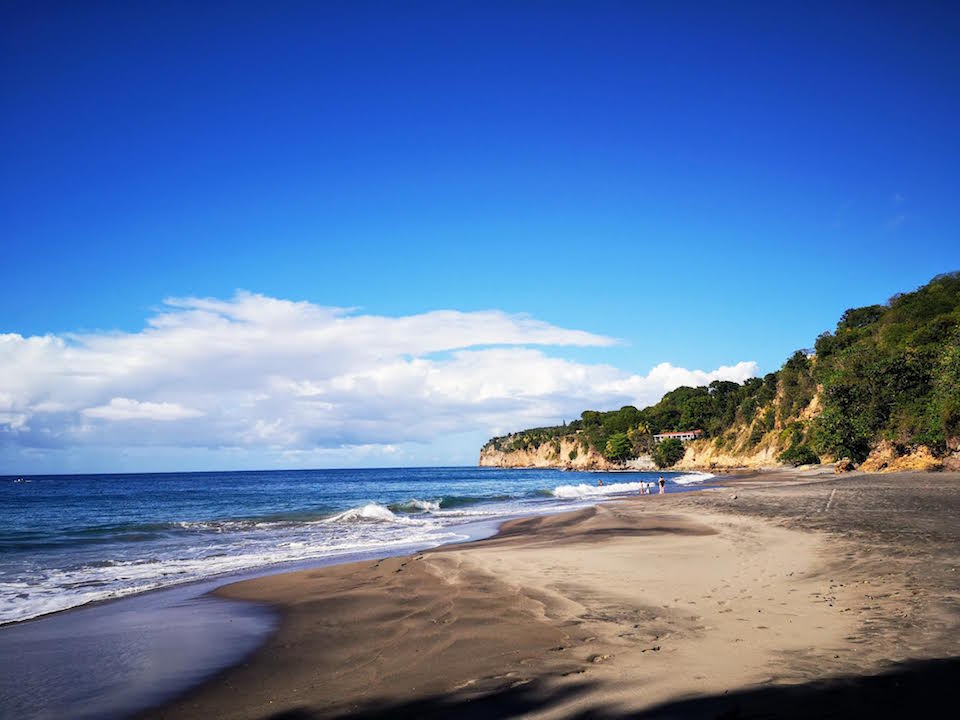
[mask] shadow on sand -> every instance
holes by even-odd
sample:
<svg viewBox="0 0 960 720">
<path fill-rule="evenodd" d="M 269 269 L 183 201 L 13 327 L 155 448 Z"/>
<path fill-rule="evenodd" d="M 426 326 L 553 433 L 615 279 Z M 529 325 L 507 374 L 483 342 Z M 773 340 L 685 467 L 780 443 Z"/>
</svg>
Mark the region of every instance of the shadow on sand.
<svg viewBox="0 0 960 720">
<path fill-rule="evenodd" d="M 960 683 L 960 657 L 910 662 L 896 665 L 883 674 L 863 677 L 845 677 L 791 686 L 776 686 L 677 700 L 632 715 L 605 708 L 563 707 L 598 685 L 586 682 L 550 689 L 538 681 L 470 697 L 438 696 L 400 703 L 374 701 L 358 706 L 354 711 L 332 716 L 338 718 L 448 718 L 467 719 L 519 717 L 533 712 L 554 711 L 558 716 L 586 720 L 611 720 L 623 718 L 641 718 L 645 720 L 664 720 L 668 718 L 720 718 L 726 720 L 746 718 L 895 718 L 902 720 L 907 718 L 950 715 Z M 270 720 L 304 720 L 331 715 L 306 709 L 297 709 L 272 716 Z"/>
</svg>

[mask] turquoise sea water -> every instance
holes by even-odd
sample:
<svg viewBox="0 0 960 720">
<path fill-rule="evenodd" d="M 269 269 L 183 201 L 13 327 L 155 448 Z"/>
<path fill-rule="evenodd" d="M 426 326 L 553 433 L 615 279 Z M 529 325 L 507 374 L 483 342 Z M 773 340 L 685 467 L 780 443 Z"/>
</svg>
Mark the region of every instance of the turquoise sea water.
<svg viewBox="0 0 960 720">
<path fill-rule="evenodd" d="M 119 597 L 161 587 L 264 566 L 349 555 L 370 550 L 398 550 L 408 546 L 429 546 L 466 538 L 462 526 L 478 520 L 557 511 L 622 495 L 642 493 L 644 484 L 656 481 L 656 473 L 585 473 L 550 470 L 512 470 L 456 467 L 452 468 L 332 470 L 17 477 L 0 477 L 0 623 L 14 622 L 108 598 Z M 665 473 L 669 492 L 692 486 L 709 475 Z"/>
</svg>

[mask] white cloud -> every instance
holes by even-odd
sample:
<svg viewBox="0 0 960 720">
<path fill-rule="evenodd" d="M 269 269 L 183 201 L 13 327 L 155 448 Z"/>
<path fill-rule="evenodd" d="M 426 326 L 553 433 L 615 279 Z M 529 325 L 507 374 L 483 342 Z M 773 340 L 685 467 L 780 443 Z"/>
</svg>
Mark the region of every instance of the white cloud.
<svg viewBox="0 0 960 720">
<path fill-rule="evenodd" d="M 0 333 L 0 449 L 179 448 L 186 451 L 240 452 L 250 450 L 274 453 L 276 457 L 315 456 L 318 451 L 368 453 L 375 446 L 379 454 L 401 456 L 408 445 L 464 433 L 490 434 L 577 417 L 583 409 L 650 404 L 678 385 L 701 385 L 716 379 L 743 380 L 757 373 L 756 363 L 743 362 L 709 371 L 683 369 L 662 362 L 645 375 L 627 373 L 613 366 L 572 361 L 548 353 L 547 349 L 565 346 L 607 347 L 618 342 L 611 338 L 498 311 L 471 312 L 437 311 L 402 317 L 385 317 L 240 292 L 231 300 L 171 298 L 140 332 L 27 337 Z"/>
<path fill-rule="evenodd" d="M 106 405 L 81 410 L 84 416 L 95 418 L 114 421 L 143 420 L 162 421 L 172 421 L 204 415 L 201 411 L 184 407 L 176 403 L 162 402 L 142 402 L 127 398 L 114 398 Z"/>
</svg>

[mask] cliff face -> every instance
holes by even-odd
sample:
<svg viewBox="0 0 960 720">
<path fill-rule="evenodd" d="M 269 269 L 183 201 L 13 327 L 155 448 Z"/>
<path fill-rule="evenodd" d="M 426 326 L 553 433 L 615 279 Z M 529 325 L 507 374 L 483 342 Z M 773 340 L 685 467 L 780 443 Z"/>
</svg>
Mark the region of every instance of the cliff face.
<svg viewBox="0 0 960 720">
<path fill-rule="evenodd" d="M 672 468 L 683 470 L 728 470 L 742 468 L 762 468 L 785 467 L 778 459 L 781 453 L 789 447 L 790 439 L 780 426 L 765 434 L 757 445 L 751 447 L 748 439 L 750 427 L 741 423 L 734 426 L 723 438 L 698 440 L 686 444 L 684 457 Z M 936 457 L 928 447 L 920 445 L 900 453 L 890 441 L 883 440 L 873 446 L 868 457 L 857 469 L 866 472 L 928 471 L 960 466 L 960 453 L 949 454 L 943 458 Z M 821 388 L 799 415 L 799 421 L 807 423 L 817 418 L 822 410 Z M 838 463 L 839 458 L 824 454 L 819 459 L 824 463 L 837 463 L 839 473 L 846 463 Z"/>
<path fill-rule="evenodd" d="M 758 419 L 748 424 L 738 420 L 721 437 L 694 441 L 686 444 L 684 456 L 673 468 L 685 470 L 725 470 L 747 468 L 755 469 L 785 466 L 777 458 L 789 445 L 792 440 L 781 423 L 777 423 L 773 429 L 764 433 L 755 444 L 750 441 L 751 432 L 762 421 Z M 798 419 L 808 423 L 821 413 L 820 389 L 800 412 Z M 783 396 L 778 394 L 771 406 L 775 414 L 779 411 Z M 832 458 L 821 458 L 828 463 Z"/>
<path fill-rule="evenodd" d="M 777 459 L 780 449 L 775 445 L 771 444 L 764 447 L 759 446 L 752 451 L 748 452 L 719 449 L 712 440 L 701 440 L 686 444 L 685 456 L 671 469 L 688 470 L 707 470 L 749 468 L 763 468 L 778 467 L 782 465 Z"/>
<path fill-rule="evenodd" d="M 588 471 L 656 470 L 656 466 L 648 454 L 623 463 L 611 462 L 592 449 L 585 450 L 580 440 L 574 436 L 533 448 L 507 451 L 495 448 L 490 442 L 480 450 L 479 466 L 507 468 L 551 468 Z M 749 449 L 745 441 L 749 434 L 749 426 L 742 426 L 721 445 L 713 438 L 686 443 L 684 458 L 669 469 L 674 470 L 706 470 L 711 471 L 750 468 L 754 469 L 784 467 L 777 459 L 788 443 L 779 429 L 768 432 L 758 444 Z M 908 470 L 960 469 L 960 452 L 943 459 L 934 457 L 928 448 L 921 446 L 906 455 L 898 455 L 890 443 L 884 442 L 877 445 L 859 469 L 866 472 L 894 472 Z M 828 456 L 820 459 L 824 462 L 832 462 L 837 459 Z M 815 415 L 817 400 L 810 404 Z"/>
<path fill-rule="evenodd" d="M 510 468 L 556 468 L 574 470 L 648 470 L 655 469 L 652 459 L 645 455 L 622 464 L 611 462 L 592 449 L 587 449 L 575 435 L 542 444 L 535 448 L 508 450 L 498 449 L 490 442 L 480 450 L 479 466 Z"/>
<path fill-rule="evenodd" d="M 613 469 L 624 466 L 606 460 L 606 456 L 631 457 L 642 451 L 652 452 L 661 464 L 675 462 L 676 469 L 716 469 L 836 462 L 838 471 L 858 467 L 867 472 L 960 467 L 960 285 L 960 271 L 942 274 L 916 290 L 895 295 L 886 303 L 845 310 L 834 331 L 819 334 L 812 350 L 796 350 L 777 371 L 739 383 L 716 380 L 703 387 L 679 387 L 666 393 L 656 404 L 640 409 L 628 404 L 617 410 L 587 410 L 568 424 L 533 428 L 489 441 L 481 453 L 480 464 L 504 467 L 555 467 Z M 660 432 L 702 430 L 707 439 L 688 443 L 681 449 L 674 444 L 655 446 L 652 441 Z M 646 457 L 637 464 L 649 467 Z"/>
</svg>

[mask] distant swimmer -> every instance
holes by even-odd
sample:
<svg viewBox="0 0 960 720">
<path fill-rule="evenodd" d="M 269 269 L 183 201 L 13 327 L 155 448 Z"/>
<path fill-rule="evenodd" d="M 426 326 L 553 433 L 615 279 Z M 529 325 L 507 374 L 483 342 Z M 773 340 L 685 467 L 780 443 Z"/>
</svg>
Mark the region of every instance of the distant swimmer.
<svg viewBox="0 0 960 720">
<path fill-rule="evenodd" d="M 604 484 L 602 478 L 599 478 L 598 481 L 598 487 L 602 487 Z"/>
<path fill-rule="evenodd" d="M 659 478 L 659 494 L 665 494 L 665 481 L 662 475 Z"/>
</svg>

